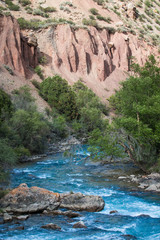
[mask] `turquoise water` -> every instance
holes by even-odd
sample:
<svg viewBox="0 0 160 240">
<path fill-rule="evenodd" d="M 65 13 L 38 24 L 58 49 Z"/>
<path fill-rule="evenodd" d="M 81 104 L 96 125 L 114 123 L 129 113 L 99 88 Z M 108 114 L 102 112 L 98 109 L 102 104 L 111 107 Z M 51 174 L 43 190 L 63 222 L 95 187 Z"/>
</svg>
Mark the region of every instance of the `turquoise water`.
<svg viewBox="0 0 160 240">
<path fill-rule="evenodd" d="M 120 185 L 117 179 L 112 178 L 112 172 L 121 171 L 127 172 L 132 166 L 128 165 L 113 165 L 102 165 L 83 159 L 90 154 L 86 152 L 84 148 L 79 148 L 75 150 L 75 154 L 73 158 L 63 157 L 63 154 L 56 154 L 48 157 L 40 161 L 20 166 L 14 169 L 11 178 L 12 182 L 11 187 L 15 187 L 24 182 L 28 184 L 28 186 L 35 186 L 42 187 L 55 192 L 81 192 L 85 194 L 101 195 L 105 201 L 105 206 L 104 210 L 98 213 L 92 213 L 82 212 L 80 217 L 72 219 L 62 216 L 46 216 L 39 214 L 32 215 L 30 218 L 23 222 L 19 223 L 12 223 L 2 224 L 0 227 L 0 239 L 41 240 L 64 239 L 74 239 L 78 240 L 95 239 L 112 240 L 133 239 L 156 240 L 160 240 L 160 196 L 156 194 L 152 194 L 136 191 L 132 191 L 130 186 Z M 58 231 L 42 229 L 41 226 L 51 222 L 61 226 L 62 230 Z M 87 227 L 86 229 L 74 229 L 73 224 L 81 219 Z M 24 230 L 13 230 L 18 226 L 24 225 Z M 112 210 L 117 210 L 119 214 L 108 214 Z"/>
</svg>

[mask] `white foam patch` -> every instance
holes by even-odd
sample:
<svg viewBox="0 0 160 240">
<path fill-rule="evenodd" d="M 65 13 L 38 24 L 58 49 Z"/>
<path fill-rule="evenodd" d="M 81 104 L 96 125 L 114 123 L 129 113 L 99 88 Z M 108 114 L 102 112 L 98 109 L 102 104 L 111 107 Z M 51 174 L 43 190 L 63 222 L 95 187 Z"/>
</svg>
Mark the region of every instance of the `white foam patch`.
<svg viewBox="0 0 160 240">
<path fill-rule="evenodd" d="M 52 176 L 49 174 L 43 174 L 36 176 L 41 179 L 51 178 L 50 177 Z"/>
<path fill-rule="evenodd" d="M 40 161 L 35 164 L 45 165 L 48 165 L 54 163 L 58 163 L 58 161 L 48 160 L 44 161 Z"/>
<path fill-rule="evenodd" d="M 135 198 L 129 197 L 129 199 L 126 197 L 120 199 L 116 198 L 112 199 L 111 200 L 110 202 L 105 204 L 105 208 L 104 209 L 101 213 L 105 214 L 109 214 L 109 212 L 113 210 L 117 210 L 119 215 L 126 215 L 134 217 L 144 214 L 144 215 L 148 215 L 153 218 L 159 218 L 160 216 L 160 206 L 158 205 L 151 204 L 144 201 L 140 201 L 139 198 Z"/>
<path fill-rule="evenodd" d="M 115 191 L 110 189 L 104 188 L 100 189 L 95 189 L 97 190 L 88 189 L 85 191 L 83 191 L 84 194 L 91 195 L 98 195 L 102 197 L 107 197 L 111 196 L 117 192 Z"/>
<path fill-rule="evenodd" d="M 25 168 L 27 169 L 13 169 L 13 173 L 27 173 L 36 172 L 36 170 Z"/>
</svg>

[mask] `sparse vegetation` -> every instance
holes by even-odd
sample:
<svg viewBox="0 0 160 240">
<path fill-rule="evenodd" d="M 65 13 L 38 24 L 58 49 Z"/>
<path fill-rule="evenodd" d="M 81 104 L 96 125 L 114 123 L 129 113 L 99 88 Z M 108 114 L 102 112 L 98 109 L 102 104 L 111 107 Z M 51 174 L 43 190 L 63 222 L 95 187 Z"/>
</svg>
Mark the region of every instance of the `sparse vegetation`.
<svg viewBox="0 0 160 240">
<path fill-rule="evenodd" d="M 93 15 L 98 15 L 99 14 L 97 9 L 93 8 L 91 8 L 90 11 Z"/>
<path fill-rule="evenodd" d="M 84 18 L 82 21 L 83 24 L 88 26 L 92 26 L 98 28 L 98 22 L 97 24 L 96 20 L 88 19 Z"/>
<path fill-rule="evenodd" d="M 31 1 L 29 0 L 19 0 L 19 2 L 22 6 L 26 6 L 31 4 Z"/>
<path fill-rule="evenodd" d="M 36 66 L 35 70 L 34 68 L 35 74 L 36 72 L 38 76 L 43 80 L 44 78 L 43 72 L 40 66 Z"/>
<path fill-rule="evenodd" d="M 10 0 L 5 0 L 5 2 L 10 10 L 15 11 L 19 11 L 20 9 L 21 8 L 17 5 L 13 4 L 14 3 Z"/>
<path fill-rule="evenodd" d="M 14 73 L 12 69 L 7 65 L 4 65 L 5 69 L 11 74 L 9 75 L 14 75 Z"/>
</svg>

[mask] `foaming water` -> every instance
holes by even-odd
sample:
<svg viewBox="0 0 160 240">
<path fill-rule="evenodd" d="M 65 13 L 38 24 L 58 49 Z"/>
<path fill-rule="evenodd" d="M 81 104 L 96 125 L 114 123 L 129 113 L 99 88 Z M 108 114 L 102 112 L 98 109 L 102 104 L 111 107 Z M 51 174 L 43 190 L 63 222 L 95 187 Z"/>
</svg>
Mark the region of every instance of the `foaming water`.
<svg viewBox="0 0 160 240">
<path fill-rule="evenodd" d="M 85 194 L 96 195 L 102 196 L 105 201 L 105 207 L 103 211 L 96 213 L 81 212 L 82 216 L 75 219 L 70 219 L 63 216 L 44 216 L 37 214 L 31 216 L 25 221 L 19 224 L 24 226 L 24 231 L 16 230 L 17 225 L 12 223 L 7 223 L 0 226 L 0 239 L 17 240 L 17 239 L 26 240 L 27 239 L 34 240 L 71 239 L 82 240 L 94 239 L 117 240 L 128 239 L 126 235 L 130 235 L 130 239 L 135 239 L 154 240 L 160 240 L 160 200 L 158 195 L 154 194 L 150 195 L 142 192 L 133 192 L 126 188 L 125 189 L 120 187 L 118 182 L 107 177 L 108 171 L 123 167 L 124 166 L 115 166 L 109 165 L 105 166 L 85 160 L 85 157 L 90 155 L 82 146 L 77 152 L 75 149 L 73 158 L 64 157 L 62 154 L 55 154 L 41 161 L 27 164 L 13 170 L 11 178 L 11 187 L 15 187 L 24 182 L 28 184 L 28 186 L 35 186 L 42 187 L 55 192 L 81 192 Z M 62 227 L 61 231 L 57 231 L 42 229 L 41 226 L 52 222 Z M 86 229 L 74 229 L 73 224 L 80 220 L 84 222 L 87 227 Z M 113 210 L 117 210 L 118 214 L 108 214 Z"/>
</svg>

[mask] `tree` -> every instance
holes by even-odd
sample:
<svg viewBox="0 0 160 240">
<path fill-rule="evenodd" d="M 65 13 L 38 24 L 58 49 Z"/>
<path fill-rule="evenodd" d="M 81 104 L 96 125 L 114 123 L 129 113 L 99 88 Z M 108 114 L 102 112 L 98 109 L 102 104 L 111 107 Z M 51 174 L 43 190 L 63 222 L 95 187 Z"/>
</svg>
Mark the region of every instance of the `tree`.
<svg viewBox="0 0 160 240">
<path fill-rule="evenodd" d="M 160 148 L 160 87 L 160 69 L 157 65 L 154 57 L 151 55 L 143 68 L 138 65 L 134 63 L 133 68 L 135 75 L 131 77 L 125 81 L 121 83 L 122 87 L 115 95 L 111 97 L 110 102 L 111 106 L 115 109 L 118 115 L 115 119 L 114 123 L 116 128 L 120 128 L 124 129 L 129 138 L 128 142 L 131 144 L 130 147 L 125 145 L 125 149 L 130 152 L 135 161 L 140 163 L 142 165 L 148 167 L 154 164 L 159 154 Z M 147 161 L 150 157 L 153 161 Z M 137 147 L 133 146 L 136 142 Z M 131 143 L 132 138 L 132 145 Z"/>
<path fill-rule="evenodd" d="M 70 86 L 68 84 L 66 80 L 57 75 L 56 75 L 52 77 L 49 77 L 42 82 L 40 86 L 40 95 L 49 103 L 51 107 L 55 107 L 59 112 L 59 113 L 65 115 L 69 121 L 77 117 L 77 113 L 78 115 L 75 99 L 75 94 L 72 90 Z"/>
<path fill-rule="evenodd" d="M 128 155 L 141 169 L 146 170 L 150 167 L 154 165 L 158 159 L 160 152 L 160 68 L 158 67 L 154 57 L 150 56 L 144 67 L 140 67 L 137 63 L 133 65 L 134 75 L 129 77 L 127 80 L 121 83 L 121 89 L 114 94 L 110 99 L 110 106 L 117 114 L 112 123 L 112 129 L 110 133 L 111 137 L 116 136 L 117 143 Z"/>
<path fill-rule="evenodd" d="M 15 144 L 15 146 L 20 146 L 22 145 L 32 153 L 42 153 L 44 150 L 45 144 L 47 141 L 47 137 L 49 133 L 49 127 L 43 116 L 38 112 L 36 111 L 26 111 L 22 109 L 20 109 L 15 112 L 13 116 L 10 120 L 10 124 L 14 133 L 17 138 Z"/>
</svg>

